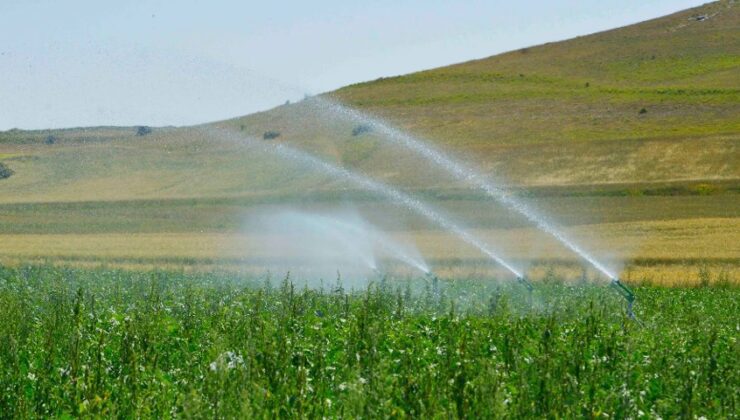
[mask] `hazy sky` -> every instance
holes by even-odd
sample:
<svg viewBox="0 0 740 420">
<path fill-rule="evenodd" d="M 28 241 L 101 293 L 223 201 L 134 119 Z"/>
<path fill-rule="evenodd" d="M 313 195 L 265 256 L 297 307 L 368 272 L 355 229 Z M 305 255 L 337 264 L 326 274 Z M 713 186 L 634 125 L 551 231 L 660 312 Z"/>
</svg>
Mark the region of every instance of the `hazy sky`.
<svg viewBox="0 0 740 420">
<path fill-rule="evenodd" d="M 0 0 L 0 130 L 12 128 L 40 128 L 97 125 L 179 125 L 205 122 L 249 113 L 302 97 L 304 93 L 319 93 L 352 83 L 484 57 L 509 50 L 626 25 L 702 4 L 704 0 L 603 0 L 457 1 L 411 0 L 375 1 L 331 0 L 322 1 L 168 0 Z"/>
</svg>

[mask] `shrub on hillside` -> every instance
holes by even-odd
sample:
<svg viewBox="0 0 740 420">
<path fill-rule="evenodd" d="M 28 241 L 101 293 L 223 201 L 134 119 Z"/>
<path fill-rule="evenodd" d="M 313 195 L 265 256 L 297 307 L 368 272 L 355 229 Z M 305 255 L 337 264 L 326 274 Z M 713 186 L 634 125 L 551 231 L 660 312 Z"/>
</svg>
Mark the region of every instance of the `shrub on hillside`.
<svg viewBox="0 0 740 420">
<path fill-rule="evenodd" d="M 136 130 L 136 135 L 139 136 L 144 136 L 149 134 L 153 131 L 152 130 L 150 127 L 146 126 L 138 126 Z"/>
<path fill-rule="evenodd" d="M 49 145 L 54 144 L 58 141 L 57 137 L 53 135 L 48 135 L 45 140 L 45 144 Z"/>
<path fill-rule="evenodd" d="M 266 140 L 271 140 L 280 137 L 281 133 L 277 131 L 268 131 L 263 134 L 263 139 Z"/>
<path fill-rule="evenodd" d="M 2 163 L 0 163 L 0 179 L 4 179 L 10 177 L 13 173 L 13 171 Z"/>
<path fill-rule="evenodd" d="M 353 136 L 358 136 L 362 134 L 367 133 L 372 131 L 372 128 L 368 125 L 364 124 L 360 124 L 353 128 L 352 133 Z"/>
</svg>

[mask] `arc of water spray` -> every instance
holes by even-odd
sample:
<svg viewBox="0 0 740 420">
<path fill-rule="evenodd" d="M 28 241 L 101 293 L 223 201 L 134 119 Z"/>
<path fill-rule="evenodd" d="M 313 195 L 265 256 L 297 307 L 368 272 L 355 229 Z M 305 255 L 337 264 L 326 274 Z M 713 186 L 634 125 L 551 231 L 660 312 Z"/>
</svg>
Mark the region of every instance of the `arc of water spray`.
<svg viewBox="0 0 740 420">
<path fill-rule="evenodd" d="M 420 261 L 410 255 L 403 248 L 403 247 L 377 232 L 359 229 L 358 227 L 348 223 L 322 216 L 313 216 L 315 217 L 319 217 L 327 223 L 330 223 L 343 229 L 355 232 L 357 234 L 363 234 L 369 236 L 372 241 L 387 249 L 395 255 L 400 260 L 424 273 L 428 273 L 429 269 L 423 261 Z"/>
<path fill-rule="evenodd" d="M 334 239 L 342 243 L 342 244 L 355 252 L 371 270 L 377 270 L 377 266 L 374 260 L 370 258 L 365 257 L 362 252 L 359 252 L 357 246 L 346 238 L 339 234 L 336 230 L 336 223 L 332 223 L 332 221 L 322 218 L 325 223 L 331 223 L 335 225 L 335 229 L 330 234 Z M 319 233 L 325 233 L 324 226 L 322 226 L 316 222 L 306 217 L 302 217 L 303 220 L 308 223 L 312 226 L 313 230 Z"/>
<path fill-rule="evenodd" d="M 487 195 L 505 206 L 518 212 L 540 229 L 554 237 L 566 247 L 580 256 L 601 272 L 613 280 L 618 279 L 615 275 L 596 259 L 570 239 L 543 216 L 513 197 L 503 189 L 493 185 L 481 174 L 437 150 L 425 142 L 415 138 L 408 134 L 360 111 L 323 98 L 312 98 L 324 108 L 328 109 L 355 121 L 369 125 L 387 139 L 392 140 L 417 153 L 446 170 L 460 180 L 473 184 Z"/>
<path fill-rule="evenodd" d="M 380 182 L 371 179 L 325 161 L 305 152 L 280 144 L 270 145 L 269 150 L 280 156 L 320 170 L 328 175 L 346 180 L 362 188 L 386 197 L 398 203 L 424 217 L 456 235 L 470 245 L 478 249 L 490 258 L 511 272 L 518 278 L 523 277 L 522 273 L 498 255 L 483 242 L 460 226 L 415 198 Z M 265 144 L 258 140 L 221 129 L 214 128 L 210 131 L 228 138 L 233 138 L 236 134 L 241 139 L 246 139 L 257 145 Z"/>
<path fill-rule="evenodd" d="M 604 265 L 569 238 L 544 217 L 515 198 L 502 189 L 493 185 L 481 174 L 437 150 L 430 145 L 377 119 L 356 110 L 322 98 L 315 98 L 317 102 L 332 110 L 353 120 L 367 124 L 383 135 L 382 137 L 396 142 L 428 159 L 446 170 L 460 180 L 473 184 L 495 200 L 511 209 L 516 211 L 532 222 L 541 230 L 551 235 L 562 244 L 588 262 L 611 280 L 610 284 L 627 300 L 627 313 L 629 317 L 638 321 L 633 311 L 633 305 L 636 299 L 634 292 L 621 282 L 618 277 L 609 270 Z M 531 286 L 525 278 L 518 276 L 519 281 L 524 282 L 526 287 L 531 290 Z"/>
</svg>

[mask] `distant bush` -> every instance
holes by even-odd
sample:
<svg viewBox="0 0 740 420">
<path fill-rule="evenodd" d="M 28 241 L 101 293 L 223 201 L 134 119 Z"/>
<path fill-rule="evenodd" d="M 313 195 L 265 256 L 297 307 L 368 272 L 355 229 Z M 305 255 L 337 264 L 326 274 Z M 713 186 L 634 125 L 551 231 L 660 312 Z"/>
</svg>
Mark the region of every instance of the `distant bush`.
<svg viewBox="0 0 740 420">
<path fill-rule="evenodd" d="M 731 285 L 730 276 L 727 270 L 728 269 L 722 268 L 719 273 L 718 272 L 716 283 L 715 281 L 714 286 L 719 287 L 726 288 L 730 286 Z"/>
<path fill-rule="evenodd" d="M 639 113 L 640 115 L 645 114 L 647 113 L 647 109 L 643 107 L 643 108 L 640 109 Z"/>
<path fill-rule="evenodd" d="M 48 135 L 45 140 L 45 144 L 49 145 L 54 144 L 58 141 L 57 137 L 53 135 Z"/>
<path fill-rule="evenodd" d="M 265 140 L 269 140 L 274 139 L 280 137 L 281 133 L 277 131 L 268 131 L 263 134 L 263 139 Z"/>
<path fill-rule="evenodd" d="M 707 265 L 706 264 L 702 264 L 699 269 L 698 275 L 699 281 L 699 286 L 702 287 L 708 287 L 710 283 L 711 279 L 711 274 L 709 269 Z"/>
<path fill-rule="evenodd" d="M 367 133 L 372 131 L 372 127 L 368 125 L 364 124 L 360 124 L 353 128 L 352 133 L 353 136 L 358 136 L 362 134 Z"/>
<path fill-rule="evenodd" d="M 144 136 L 149 134 L 153 131 L 152 130 L 150 127 L 146 126 L 138 126 L 136 130 L 136 135 L 139 136 Z"/>
<path fill-rule="evenodd" d="M 692 192 L 697 195 L 709 195 L 718 192 L 722 189 L 715 185 L 703 183 L 701 184 L 694 185 L 691 189 Z"/>
<path fill-rule="evenodd" d="M 13 173 L 13 171 L 2 163 L 0 163 L 0 179 L 4 179 L 10 177 Z"/>
</svg>

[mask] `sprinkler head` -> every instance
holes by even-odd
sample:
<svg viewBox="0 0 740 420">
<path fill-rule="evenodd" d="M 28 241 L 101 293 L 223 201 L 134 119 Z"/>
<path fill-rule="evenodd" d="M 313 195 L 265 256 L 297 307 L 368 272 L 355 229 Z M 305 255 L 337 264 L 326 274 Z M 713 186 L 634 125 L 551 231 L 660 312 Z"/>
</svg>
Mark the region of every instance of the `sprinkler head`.
<svg viewBox="0 0 740 420">
<path fill-rule="evenodd" d="M 616 288 L 619 293 L 630 303 L 634 302 L 636 298 L 634 292 L 620 281 L 620 280 L 616 278 L 611 281 L 610 285 Z"/>
<path fill-rule="evenodd" d="M 519 276 L 518 278 L 517 276 L 517 282 L 521 284 L 527 289 L 529 293 L 533 293 L 534 288 L 532 284 L 527 278 L 523 276 Z"/>
</svg>

